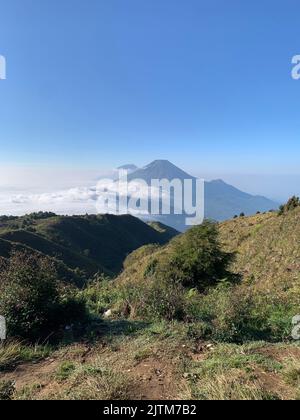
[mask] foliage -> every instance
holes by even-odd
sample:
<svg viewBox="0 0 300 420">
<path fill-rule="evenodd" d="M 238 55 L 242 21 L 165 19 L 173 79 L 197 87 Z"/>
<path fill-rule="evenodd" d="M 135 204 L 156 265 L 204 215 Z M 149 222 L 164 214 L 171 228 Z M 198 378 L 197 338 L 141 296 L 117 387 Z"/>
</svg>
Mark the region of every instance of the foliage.
<svg viewBox="0 0 300 420">
<path fill-rule="evenodd" d="M 285 304 L 279 299 L 273 299 L 273 302 L 266 303 L 268 298 L 256 293 L 249 287 L 242 287 L 238 285 L 231 285 L 225 282 L 212 289 L 205 295 L 193 294 L 187 298 L 185 310 L 188 318 L 196 323 L 194 327 L 194 334 L 201 338 L 207 338 L 219 341 L 242 343 L 251 340 L 283 341 L 289 339 L 291 332 L 291 320 L 297 309 L 297 305 Z"/>
<path fill-rule="evenodd" d="M 45 337 L 61 326 L 81 318 L 85 311 L 83 303 L 77 300 L 68 289 L 62 290 L 60 284 L 54 265 L 50 260 L 44 257 L 39 257 L 30 253 L 22 253 L 16 252 L 10 259 L 3 262 L 0 268 L 0 313 L 6 317 L 9 335 L 31 339 Z"/>
<path fill-rule="evenodd" d="M 281 205 L 279 209 L 279 215 L 282 215 L 291 211 L 292 211 L 297 208 L 300 207 L 300 201 L 299 197 L 294 196 L 292 197 L 291 197 L 285 205 Z"/>
<path fill-rule="evenodd" d="M 111 276 L 119 274 L 123 267 L 123 263 L 127 255 L 142 246 L 149 244 L 164 244 L 179 233 L 173 229 L 157 223 L 149 225 L 129 215 L 118 216 L 108 215 L 62 216 L 58 216 L 52 213 L 44 213 L 40 212 L 20 217 L 0 217 L 0 242 L 5 241 L 6 245 L 26 249 L 30 248 L 31 252 L 39 252 L 47 256 L 57 263 L 63 264 L 65 268 L 73 272 L 79 270 L 88 278 L 99 272 Z M 0 245 L 0 256 L 7 257 L 7 252 L 3 252 Z"/>
<path fill-rule="evenodd" d="M 205 291 L 208 287 L 215 286 L 221 281 L 225 279 L 229 281 L 237 281 L 238 277 L 229 272 L 228 268 L 233 259 L 233 255 L 225 252 L 221 248 L 218 238 L 218 230 L 217 225 L 207 220 L 203 225 L 189 229 L 185 235 L 182 235 L 174 240 L 171 246 L 171 251 L 167 259 L 155 271 L 157 276 L 164 279 L 170 283 L 180 284 L 185 288 L 196 288 L 201 292 Z"/>
</svg>

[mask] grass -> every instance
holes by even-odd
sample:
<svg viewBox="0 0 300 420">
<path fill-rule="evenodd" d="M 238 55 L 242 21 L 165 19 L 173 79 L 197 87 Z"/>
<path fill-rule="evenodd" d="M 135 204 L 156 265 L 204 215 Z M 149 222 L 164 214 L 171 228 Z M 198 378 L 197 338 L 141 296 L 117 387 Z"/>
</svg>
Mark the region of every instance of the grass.
<svg viewBox="0 0 300 420">
<path fill-rule="evenodd" d="M 85 366 L 79 365 L 75 365 L 73 370 L 67 380 L 67 385 L 61 393 L 52 397 L 58 399 L 85 400 L 124 400 L 129 398 L 129 388 L 130 384 L 128 379 L 125 374 L 113 370 L 107 367 L 100 358 Z"/>
<path fill-rule="evenodd" d="M 0 372 L 3 371 L 10 370 L 16 367 L 18 364 L 23 363 L 37 361 L 45 358 L 50 355 L 51 349 L 49 346 L 44 346 L 40 345 L 32 346 L 26 344 L 19 341 L 8 341 L 0 345 Z"/>
<path fill-rule="evenodd" d="M 283 372 L 283 376 L 286 382 L 290 385 L 296 388 L 299 392 L 300 394 L 300 362 L 298 358 L 294 357 L 290 357 L 290 358 L 285 359 L 285 368 Z"/>
<path fill-rule="evenodd" d="M 245 280 L 252 277 L 255 287 L 264 292 L 280 293 L 283 294 L 285 289 L 291 289 L 299 284 L 299 244 L 298 240 L 300 232 L 300 209 L 296 209 L 280 217 L 277 213 L 272 213 L 262 214 L 251 217 L 237 219 L 225 222 L 220 225 L 220 238 L 226 250 L 230 252 L 236 252 L 236 260 L 232 268 L 237 272 L 243 274 Z"/>
<path fill-rule="evenodd" d="M 13 397 L 15 390 L 15 386 L 13 381 L 0 381 L 0 401 L 4 401 L 11 400 Z"/>
<path fill-rule="evenodd" d="M 56 379 L 59 381 L 64 381 L 68 379 L 73 373 L 76 369 L 76 367 L 74 363 L 70 361 L 66 361 L 62 363 L 61 364 L 58 369 L 56 375 Z"/>
<path fill-rule="evenodd" d="M 284 366 L 272 357 L 265 355 L 259 351 L 263 348 L 268 348 L 268 344 L 260 342 L 241 346 L 239 345 L 226 345 L 220 344 L 215 346 L 211 352 L 200 362 L 192 362 L 186 366 L 188 373 L 190 397 L 194 399 L 205 400 L 273 400 L 284 398 L 280 393 L 280 387 L 276 390 L 269 388 L 261 379 L 270 378 L 270 381 L 279 375 Z"/>
<path fill-rule="evenodd" d="M 156 371 L 160 371 L 166 380 L 163 398 L 210 400 L 258 400 L 295 399 L 299 396 L 300 374 L 300 347 L 296 344 L 272 344 L 260 341 L 248 343 L 243 345 L 206 342 L 190 336 L 189 326 L 181 322 L 158 322 L 151 324 L 141 324 L 139 328 L 130 328 L 124 324 L 113 321 L 106 321 L 100 337 L 91 344 L 90 351 L 83 362 L 82 355 L 86 353 L 86 345 L 80 343 L 62 347 L 51 354 L 51 360 L 54 360 L 52 372 L 48 368 L 45 374 L 39 373 L 39 363 L 32 365 L 34 372 L 31 380 L 26 382 L 14 392 L 12 399 L 27 400 L 45 399 L 56 400 L 115 400 L 140 399 L 142 394 L 150 398 L 161 398 L 161 385 L 155 382 Z M 159 394 L 152 394 L 154 386 L 159 387 Z M 125 335 L 121 330 L 125 326 Z M 36 360 L 31 353 L 31 360 Z M 6 383 L 8 392 L 10 384 Z"/>
</svg>

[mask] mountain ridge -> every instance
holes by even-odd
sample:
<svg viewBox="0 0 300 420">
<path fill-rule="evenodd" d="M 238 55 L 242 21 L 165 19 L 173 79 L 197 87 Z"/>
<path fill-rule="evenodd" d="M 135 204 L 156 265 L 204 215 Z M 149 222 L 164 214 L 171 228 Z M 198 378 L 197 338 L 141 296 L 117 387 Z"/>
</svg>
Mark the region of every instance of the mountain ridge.
<svg viewBox="0 0 300 420">
<path fill-rule="evenodd" d="M 40 213 L 21 217 L 5 218 L 0 218 L 0 257 L 5 258 L 13 251 L 27 251 L 47 256 L 62 266 L 69 275 L 71 281 L 78 271 L 88 278 L 99 272 L 109 275 L 114 275 L 121 271 L 124 260 L 129 253 L 144 245 L 151 244 L 164 244 L 179 233 L 163 224 L 149 225 L 130 215 L 119 216 L 109 215 L 63 216 L 58 216 L 54 214 L 44 214 Z"/>
<path fill-rule="evenodd" d="M 279 203 L 260 195 L 254 195 L 244 192 L 220 179 L 209 181 L 205 181 L 205 217 L 211 219 L 218 221 L 222 221 L 230 219 L 239 214 L 243 213 L 248 216 L 252 215 L 258 212 L 265 212 L 279 208 Z M 128 181 L 140 179 L 151 185 L 151 180 L 156 179 L 166 179 L 170 181 L 174 179 L 181 179 L 179 180 L 189 179 L 195 181 L 197 178 L 189 174 L 176 166 L 168 160 L 156 160 L 141 168 L 133 172 L 128 175 Z M 160 221 L 178 230 L 186 230 L 185 221 L 185 215 L 180 216 L 176 215 L 157 215 L 152 219 Z"/>
</svg>

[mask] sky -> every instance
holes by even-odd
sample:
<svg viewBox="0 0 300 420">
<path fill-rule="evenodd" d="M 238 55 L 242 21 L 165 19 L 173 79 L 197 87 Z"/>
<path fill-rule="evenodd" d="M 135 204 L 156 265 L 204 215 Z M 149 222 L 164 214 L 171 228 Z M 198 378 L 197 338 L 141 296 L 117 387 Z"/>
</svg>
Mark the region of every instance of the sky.
<svg viewBox="0 0 300 420">
<path fill-rule="evenodd" d="M 7 61 L 7 79 L 0 82 L 0 194 L 15 191 L 53 190 L 85 185 L 92 181 L 101 173 L 125 163 L 144 165 L 155 159 L 168 159 L 188 172 L 208 179 L 221 178 L 251 193 L 263 194 L 278 200 L 284 199 L 293 193 L 300 193 L 300 82 L 292 79 L 292 57 L 300 53 L 299 0 L 225 0 L 87 0 L 0 0 L 0 53 Z"/>
</svg>

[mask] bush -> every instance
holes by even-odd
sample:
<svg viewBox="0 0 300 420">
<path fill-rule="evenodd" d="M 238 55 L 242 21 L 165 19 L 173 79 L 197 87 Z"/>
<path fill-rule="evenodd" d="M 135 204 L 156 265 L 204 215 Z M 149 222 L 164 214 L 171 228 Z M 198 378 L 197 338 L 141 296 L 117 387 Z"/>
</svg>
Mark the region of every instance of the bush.
<svg viewBox="0 0 300 420">
<path fill-rule="evenodd" d="M 147 254 L 141 268 L 141 273 L 137 280 L 128 278 L 122 284 L 114 283 L 114 287 L 119 289 L 119 307 L 123 315 L 150 320 L 188 320 L 194 317 L 190 312 L 190 302 L 188 303 L 188 298 L 195 290 L 195 294 L 206 293 L 209 288 L 217 285 L 225 279 L 232 284 L 240 280 L 227 269 L 234 255 L 223 252 L 219 243 L 217 224 L 207 221 L 203 225 L 195 227 L 175 239 L 166 247 L 161 249 L 161 253 Z M 102 301 L 103 297 L 97 299 Z"/>
<path fill-rule="evenodd" d="M 18 252 L 14 254 L 0 266 L 0 314 L 6 317 L 8 332 L 10 336 L 32 339 L 47 337 L 49 333 L 53 332 L 58 328 L 82 316 L 85 310 L 82 302 L 76 299 L 72 295 L 68 290 L 63 288 L 60 282 L 55 268 L 53 264 L 48 258 L 27 252 L 23 253 Z"/>
<path fill-rule="evenodd" d="M 181 286 L 177 285 L 171 285 L 154 278 L 150 282 L 149 279 L 144 279 L 137 284 L 129 281 L 123 284 L 112 283 L 113 299 L 110 301 L 111 305 L 105 308 L 111 308 L 116 316 L 129 317 L 133 319 L 140 319 L 152 321 L 164 319 L 168 320 L 179 319 L 183 319 L 184 296 L 184 292 Z M 99 290 L 98 300 L 101 302 L 107 295 Z"/>
<path fill-rule="evenodd" d="M 189 230 L 186 234 L 179 237 L 174 240 L 171 248 L 171 252 L 163 263 L 157 266 L 155 274 L 159 277 L 171 283 L 179 284 L 186 288 L 197 288 L 200 292 L 204 292 L 208 287 L 215 286 L 221 281 L 225 279 L 229 281 L 236 282 L 238 277 L 229 272 L 228 268 L 233 259 L 233 254 L 226 253 L 222 250 L 218 240 L 219 233 L 216 224 L 207 220 L 205 223 Z"/>
<path fill-rule="evenodd" d="M 80 294 L 82 298 L 86 303 L 88 309 L 92 314 L 96 316 L 103 315 L 104 312 L 110 309 L 116 305 L 122 300 L 122 295 L 120 290 L 116 284 L 110 279 L 102 274 L 94 276 L 94 278 L 88 285 Z"/>
<path fill-rule="evenodd" d="M 200 338 L 209 338 L 217 341 L 241 343 L 251 340 L 263 340 L 275 342 L 289 339 L 291 332 L 291 320 L 297 311 L 297 305 L 290 302 L 283 302 L 279 295 L 276 299 L 275 291 L 272 301 L 268 303 L 268 297 L 253 289 L 253 286 L 239 285 L 232 285 L 225 282 L 210 290 L 205 296 L 195 292 L 186 295 L 185 308 L 185 316 L 189 321 L 194 323 L 193 328 L 193 333 Z"/>
<path fill-rule="evenodd" d="M 279 208 L 279 215 L 282 215 L 291 211 L 292 211 L 297 208 L 300 207 L 300 201 L 299 197 L 294 196 L 292 197 L 291 197 L 285 205 L 281 205 Z"/>
</svg>

